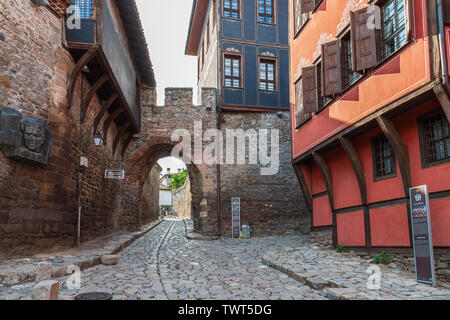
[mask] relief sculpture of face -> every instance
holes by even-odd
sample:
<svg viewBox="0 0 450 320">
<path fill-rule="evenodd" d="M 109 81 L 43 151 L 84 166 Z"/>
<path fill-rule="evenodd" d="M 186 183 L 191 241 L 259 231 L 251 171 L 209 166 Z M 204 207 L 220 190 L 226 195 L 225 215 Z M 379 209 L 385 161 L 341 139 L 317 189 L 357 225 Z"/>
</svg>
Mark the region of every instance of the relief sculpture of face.
<svg viewBox="0 0 450 320">
<path fill-rule="evenodd" d="M 29 150 L 35 153 L 40 153 L 42 147 L 45 142 L 45 125 L 39 121 L 35 121 L 24 119 L 21 123 L 21 129 L 23 133 L 25 143 L 25 147 Z"/>
</svg>

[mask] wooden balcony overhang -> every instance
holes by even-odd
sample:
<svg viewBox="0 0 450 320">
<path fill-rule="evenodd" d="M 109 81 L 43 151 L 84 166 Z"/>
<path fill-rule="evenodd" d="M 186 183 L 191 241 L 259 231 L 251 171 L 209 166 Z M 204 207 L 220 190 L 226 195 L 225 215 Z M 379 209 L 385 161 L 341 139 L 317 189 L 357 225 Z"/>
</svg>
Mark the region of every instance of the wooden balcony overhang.
<svg viewBox="0 0 450 320">
<path fill-rule="evenodd" d="M 358 122 L 348 127 L 332 137 L 322 142 L 294 159 L 293 160 L 293 164 L 300 164 L 301 163 L 308 164 L 314 161 L 313 154 L 316 153 L 324 154 L 338 147 L 342 147 L 342 138 L 349 140 L 351 140 L 372 129 L 380 127 L 379 119 L 391 119 L 431 99 L 436 98 L 435 89 L 436 87 L 441 86 L 440 79 L 437 79 L 428 83 L 414 91 L 388 105 L 376 112 L 364 118 Z"/>
<path fill-rule="evenodd" d="M 80 107 L 81 120 L 84 124 L 90 103 L 95 95 L 100 99 L 101 107 L 92 124 L 94 129 L 92 133 L 96 134 L 101 120 L 104 119 L 103 138 L 105 145 L 108 139 L 108 132 L 114 122 L 119 130 L 113 140 L 113 149 L 114 153 L 122 139 L 122 155 L 134 135 L 140 132 L 141 126 L 140 92 L 142 87 L 156 87 L 153 69 L 149 55 L 146 41 L 135 1 L 123 0 L 95 0 L 94 14 L 91 19 L 81 19 L 81 28 L 73 29 L 67 25 L 64 35 L 64 40 L 68 49 L 75 61 L 75 66 L 69 80 L 67 96 L 68 108 L 72 106 L 76 81 L 82 73 L 90 85 L 89 92 L 82 92 L 82 103 Z"/>
<path fill-rule="evenodd" d="M 82 94 L 82 103 L 80 107 L 81 118 L 81 122 L 85 123 L 86 114 L 90 103 L 96 94 L 99 98 L 102 108 L 97 114 L 93 123 L 93 133 L 96 134 L 101 120 L 105 117 L 103 136 L 105 145 L 107 141 L 108 132 L 113 121 L 119 129 L 114 141 L 114 152 L 115 154 L 119 139 L 124 135 L 132 136 L 140 131 L 140 118 L 137 118 L 128 104 L 118 83 L 100 46 L 94 45 L 86 45 L 78 43 L 68 43 L 68 48 L 76 62 L 75 66 L 69 80 L 67 98 L 68 108 L 72 107 L 76 81 L 82 73 L 90 85 L 90 90 Z M 120 130 L 124 124 L 128 124 L 125 130 Z M 122 153 L 128 147 L 124 143 Z"/>
</svg>

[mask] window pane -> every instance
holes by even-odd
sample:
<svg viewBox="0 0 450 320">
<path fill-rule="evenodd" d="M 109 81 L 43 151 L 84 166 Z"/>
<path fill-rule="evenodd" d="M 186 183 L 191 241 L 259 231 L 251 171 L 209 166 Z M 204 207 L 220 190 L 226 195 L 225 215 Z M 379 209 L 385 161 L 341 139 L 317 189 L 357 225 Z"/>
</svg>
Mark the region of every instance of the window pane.
<svg viewBox="0 0 450 320">
<path fill-rule="evenodd" d="M 240 81 L 238 80 L 234 80 L 233 82 L 233 86 L 237 88 L 240 86 Z"/>
<path fill-rule="evenodd" d="M 268 91 L 274 91 L 275 90 L 274 85 L 273 83 L 269 83 L 267 85 L 268 87 Z"/>
</svg>

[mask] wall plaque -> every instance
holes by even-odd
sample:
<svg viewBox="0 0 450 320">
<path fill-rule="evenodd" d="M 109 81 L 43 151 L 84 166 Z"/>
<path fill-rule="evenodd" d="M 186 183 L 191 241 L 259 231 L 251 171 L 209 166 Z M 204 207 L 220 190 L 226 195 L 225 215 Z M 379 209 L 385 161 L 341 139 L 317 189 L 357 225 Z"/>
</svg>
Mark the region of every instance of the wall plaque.
<svg viewBox="0 0 450 320">
<path fill-rule="evenodd" d="M 42 164 L 47 164 L 53 147 L 51 133 L 44 122 L 36 119 L 23 117 L 19 110 L 9 107 L 4 107 L 0 114 L 0 148 L 8 159 L 21 160 Z"/>
</svg>

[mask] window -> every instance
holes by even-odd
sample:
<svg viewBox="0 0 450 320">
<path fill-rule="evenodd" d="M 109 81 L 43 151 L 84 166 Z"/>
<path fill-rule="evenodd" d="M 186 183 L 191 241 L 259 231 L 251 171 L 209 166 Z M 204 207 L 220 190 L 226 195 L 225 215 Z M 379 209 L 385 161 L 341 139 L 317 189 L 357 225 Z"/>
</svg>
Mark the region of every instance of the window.
<svg viewBox="0 0 450 320">
<path fill-rule="evenodd" d="M 274 0 L 258 0 L 258 20 L 259 22 L 268 23 L 274 23 Z"/>
<path fill-rule="evenodd" d="M 224 82 L 225 87 L 234 88 L 240 88 L 241 86 L 241 57 L 236 55 L 225 55 L 224 64 L 225 64 L 224 68 L 225 72 L 224 73 L 225 77 Z"/>
<path fill-rule="evenodd" d="M 361 74 L 353 71 L 352 49 L 352 45 L 350 33 L 349 31 L 342 39 L 341 43 L 342 47 L 342 54 L 343 52 L 342 62 L 344 65 L 343 71 L 344 70 L 342 77 L 343 77 L 343 87 L 344 89 L 349 87 L 363 76 Z"/>
<path fill-rule="evenodd" d="M 259 67 L 260 65 L 259 72 L 259 88 L 260 90 L 271 91 L 276 91 L 276 60 L 274 59 L 265 59 L 261 58 L 260 60 Z"/>
<path fill-rule="evenodd" d="M 374 180 L 376 181 L 394 177 L 396 176 L 396 161 L 394 152 L 386 137 L 382 134 L 377 136 L 372 139 L 372 148 L 374 172 Z"/>
<path fill-rule="evenodd" d="M 308 13 L 302 13 L 301 7 L 302 5 L 302 1 L 300 0 L 294 0 L 294 37 L 300 30 L 306 22 L 308 19 Z"/>
<path fill-rule="evenodd" d="M 74 16 L 79 19 L 93 19 L 93 0 L 71 0 L 71 5 L 76 5 L 79 9 L 79 17 L 78 15 Z"/>
<path fill-rule="evenodd" d="M 240 17 L 240 0 L 223 0 L 224 8 L 224 17 L 226 18 L 239 19 Z"/>
<path fill-rule="evenodd" d="M 441 163 L 450 160 L 450 144 L 449 123 L 443 111 L 439 110 L 420 118 L 420 127 L 422 146 L 422 157 L 424 165 L 435 164 Z"/>
<path fill-rule="evenodd" d="M 382 8 L 382 17 L 383 27 L 382 34 L 383 44 L 382 48 L 383 58 L 387 58 L 391 55 L 406 43 L 407 39 L 406 30 L 406 26 L 405 5 L 404 0 L 389 0 Z"/>
</svg>

